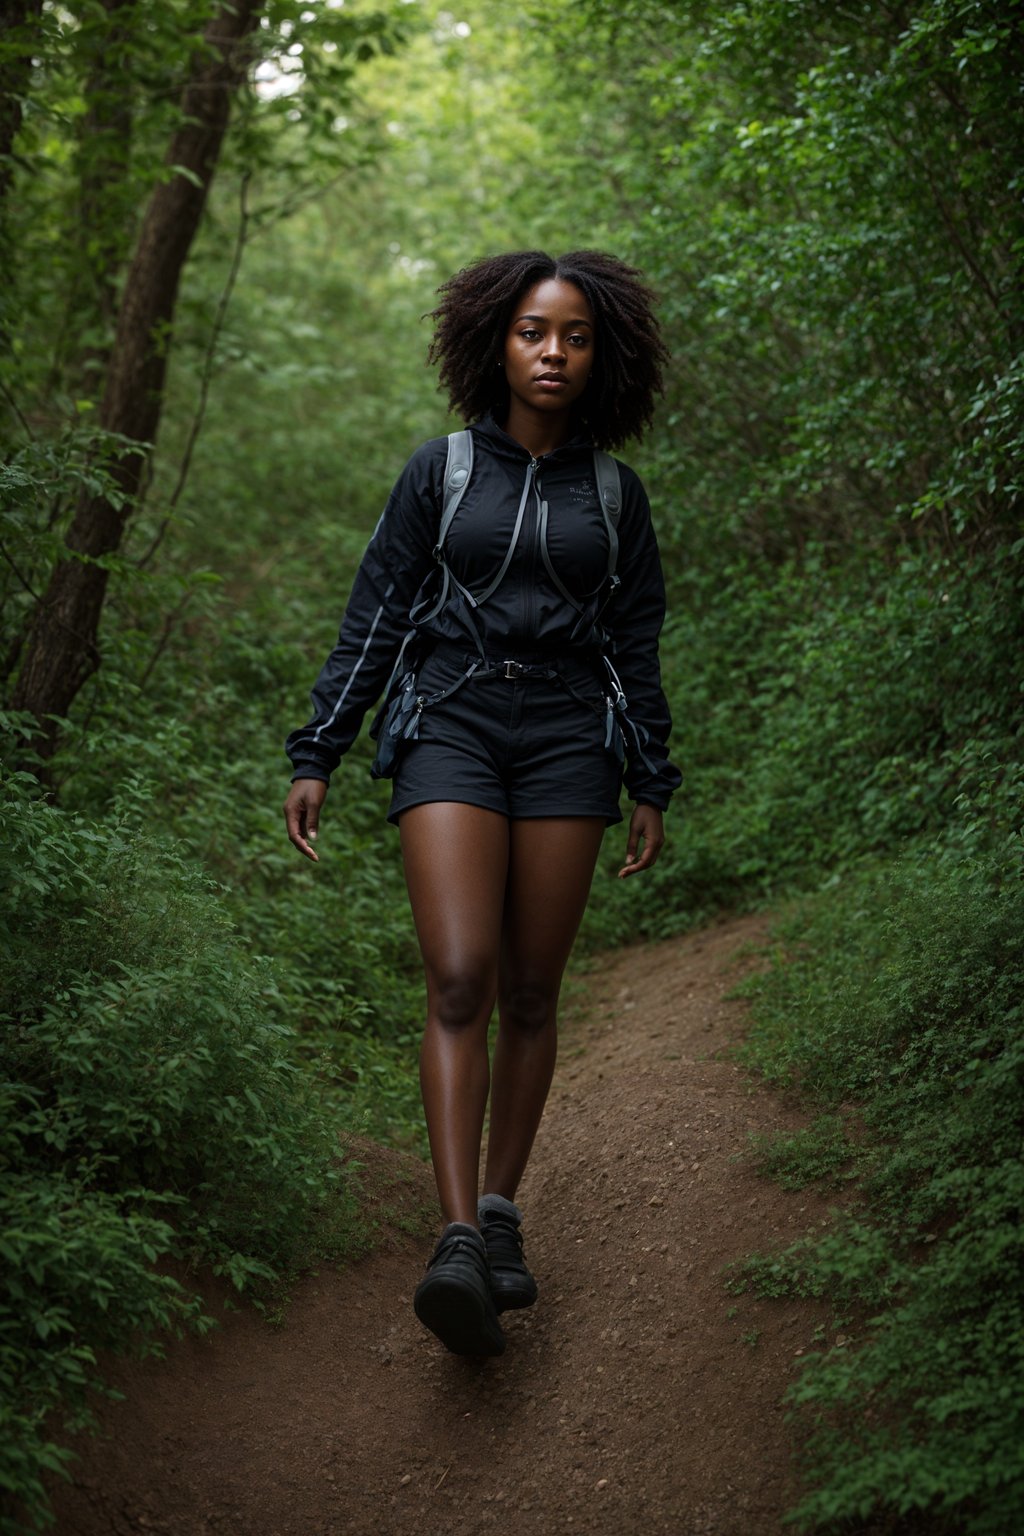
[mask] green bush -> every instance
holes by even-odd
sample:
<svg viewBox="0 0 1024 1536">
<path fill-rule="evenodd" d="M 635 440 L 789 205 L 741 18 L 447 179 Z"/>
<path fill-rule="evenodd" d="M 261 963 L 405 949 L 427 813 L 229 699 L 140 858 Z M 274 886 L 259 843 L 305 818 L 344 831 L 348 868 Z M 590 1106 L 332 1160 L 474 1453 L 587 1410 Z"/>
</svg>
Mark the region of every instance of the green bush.
<svg viewBox="0 0 1024 1536">
<path fill-rule="evenodd" d="M 3 1282 L 0 1294 L 0 1488 L 38 1521 L 45 1513 L 39 1475 L 64 1457 L 51 1438 L 57 1426 L 80 1423 L 87 1387 L 97 1385 L 96 1351 L 152 1346 L 159 1330 L 208 1326 L 197 1296 L 159 1265 L 163 1259 L 202 1260 L 242 1289 L 260 1295 L 313 1251 L 342 1245 L 353 1213 L 337 1155 L 339 1116 L 317 1073 L 297 1063 L 279 1013 L 273 970 L 243 955 L 214 886 L 177 850 L 133 832 L 134 809 L 144 797 L 134 786 L 113 825 L 100 827 L 47 803 L 29 775 L 6 777 L 0 805 L 0 1052 L 4 1081 L 0 1143 L 0 1221 Z"/>
<path fill-rule="evenodd" d="M 98 688 L 87 730 L 70 732 L 56 765 L 62 803 L 101 820 L 112 815 L 117 786 L 138 775 L 150 786 L 150 801 L 138 809 L 139 820 L 160 835 L 172 835 L 220 884 L 225 905 L 240 937 L 256 955 L 273 956 L 278 1015 L 332 1051 L 351 1031 L 372 1033 L 390 1042 L 404 1041 L 421 1022 L 421 975 L 395 830 L 384 823 L 388 787 L 369 779 L 372 745 L 364 736 L 335 773 L 321 822 L 320 864 L 314 868 L 288 844 L 281 813 L 290 769 L 282 747 L 287 728 L 304 718 L 309 688 L 335 631 L 345 591 L 328 600 L 312 635 L 296 633 L 299 618 L 250 610 L 234 615 L 217 587 L 208 588 L 196 618 L 196 639 L 187 668 L 169 667 L 157 690 L 125 690 L 116 672 Z M 279 631 L 272 643 L 265 636 L 272 621 Z"/>
<path fill-rule="evenodd" d="M 861 1106 L 866 1174 L 861 1205 L 837 1218 L 829 1232 L 748 1264 L 745 1279 L 764 1294 L 821 1294 L 858 1322 L 843 1324 L 852 1342 L 809 1358 L 789 1396 L 806 1434 L 807 1493 L 796 1511 L 804 1529 L 829 1530 L 872 1513 L 955 1512 L 958 1530 L 986 1536 L 1013 1530 L 1024 1498 L 1024 1090 L 1024 897 L 1019 834 L 994 836 L 976 815 L 963 820 L 957 836 L 908 851 L 901 862 L 852 876 L 801 907 L 780 933 L 786 956 L 752 986 L 756 1009 L 746 1057 L 773 1081 L 799 1085 L 833 1110 L 854 1101 Z M 1004 826 L 1013 806 L 1003 794 Z M 776 1153 L 785 1168 L 788 1147 Z"/>
</svg>

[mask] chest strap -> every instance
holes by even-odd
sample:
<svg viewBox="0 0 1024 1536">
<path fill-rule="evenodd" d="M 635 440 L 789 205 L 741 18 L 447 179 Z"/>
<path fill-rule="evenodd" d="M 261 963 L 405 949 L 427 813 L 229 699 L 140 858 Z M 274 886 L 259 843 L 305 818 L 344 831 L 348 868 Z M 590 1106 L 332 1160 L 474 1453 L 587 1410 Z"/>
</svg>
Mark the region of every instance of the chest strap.
<svg viewBox="0 0 1024 1536">
<path fill-rule="evenodd" d="M 444 548 L 449 530 L 470 482 L 474 460 L 473 434 L 469 429 L 464 429 L 448 435 L 443 487 L 442 512 L 433 556 L 441 568 L 441 586 L 435 599 L 426 599 L 412 610 L 410 617 L 414 625 L 419 626 L 432 620 L 443 610 L 453 585 L 473 609 L 486 602 L 500 586 L 510 566 L 522 529 L 529 492 L 537 486 L 533 469 L 527 473 L 508 547 L 496 574 L 482 591 L 474 594 L 452 572 L 445 557 Z M 594 449 L 593 460 L 598 500 L 605 525 L 608 551 L 605 592 L 595 619 L 597 623 L 621 582 L 616 571 L 619 550 L 618 527 L 622 504 L 621 479 L 617 462 L 604 450 Z M 548 502 L 540 500 L 539 542 L 541 558 L 549 579 L 560 595 L 578 615 L 583 616 L 586 604 L 570 593 L 555 571 L 547 546 Z"/>
</svg>

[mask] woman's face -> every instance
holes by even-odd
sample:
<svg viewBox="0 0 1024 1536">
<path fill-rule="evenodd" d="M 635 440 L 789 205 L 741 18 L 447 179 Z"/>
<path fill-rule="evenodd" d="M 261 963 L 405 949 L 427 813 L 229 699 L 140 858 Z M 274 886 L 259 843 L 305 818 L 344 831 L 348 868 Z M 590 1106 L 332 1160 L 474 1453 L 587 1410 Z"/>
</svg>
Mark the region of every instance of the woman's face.
<svg viewBox="0 0 1024 1536">
<path fill-rule="evenodd" d="M 566 412 L 582 396 L 594 362 L 594 326 L 592 309 L 582 291 L 572 283 L 556 278 L 544 279 L 526 291 L 517 302 L 506 335 L 503 362 L 514 409 L 516 404 L 547 413 Z"/>
</svg>

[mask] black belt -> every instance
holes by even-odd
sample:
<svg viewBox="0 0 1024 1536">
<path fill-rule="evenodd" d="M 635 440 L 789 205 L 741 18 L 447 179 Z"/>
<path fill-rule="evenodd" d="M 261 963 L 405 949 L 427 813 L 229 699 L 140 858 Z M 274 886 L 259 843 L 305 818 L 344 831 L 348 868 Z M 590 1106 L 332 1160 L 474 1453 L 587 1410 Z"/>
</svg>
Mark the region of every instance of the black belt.
<svg viewBox="0 0 1024 1536">
<path fill-rule="evenodd" d="M 496 677 L 512 680 L 534 678 L 553 679 L 562 675 L 558 668 L 549 664 L 532 663 L 523 663 L 514 659 L 506 659 L 502 661 L 486 664 L 477 669 L 473 676 L 480 679 Z"/>
<path fill-rule="evenodd" d="M 449 641 L 440 641 L 431 652 L 444 657 L 456 658 L 470 668 L 472 678 L 478 680 L 497 678 L 513 681 L 530 679 L 559 680 L 564 682 L 571 678 L 581 680 L 585 677 L 593 678 L 598 675 L 593 661 L 581 655 L 572 656 L 564 660 L 553 657 L 541 659 L 522 659 L 512 656 L 497 658 L 476 656 L 458 643 Z"/>
</svg>

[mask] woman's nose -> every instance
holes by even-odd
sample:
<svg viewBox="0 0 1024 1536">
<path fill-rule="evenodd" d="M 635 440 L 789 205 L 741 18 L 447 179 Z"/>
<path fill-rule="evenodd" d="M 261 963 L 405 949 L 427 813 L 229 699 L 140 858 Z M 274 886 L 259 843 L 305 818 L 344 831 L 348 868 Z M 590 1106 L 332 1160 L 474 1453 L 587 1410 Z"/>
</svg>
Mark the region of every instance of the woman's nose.
<svg viewBox="0 0 1024 1536">
<path fill-rule="evenodd" d="M 564 361 L 565 357 L 565 350 L 559 337 L 550 337 L 546 340 L 543 355 L 543 361 Z"/>
</svg>

